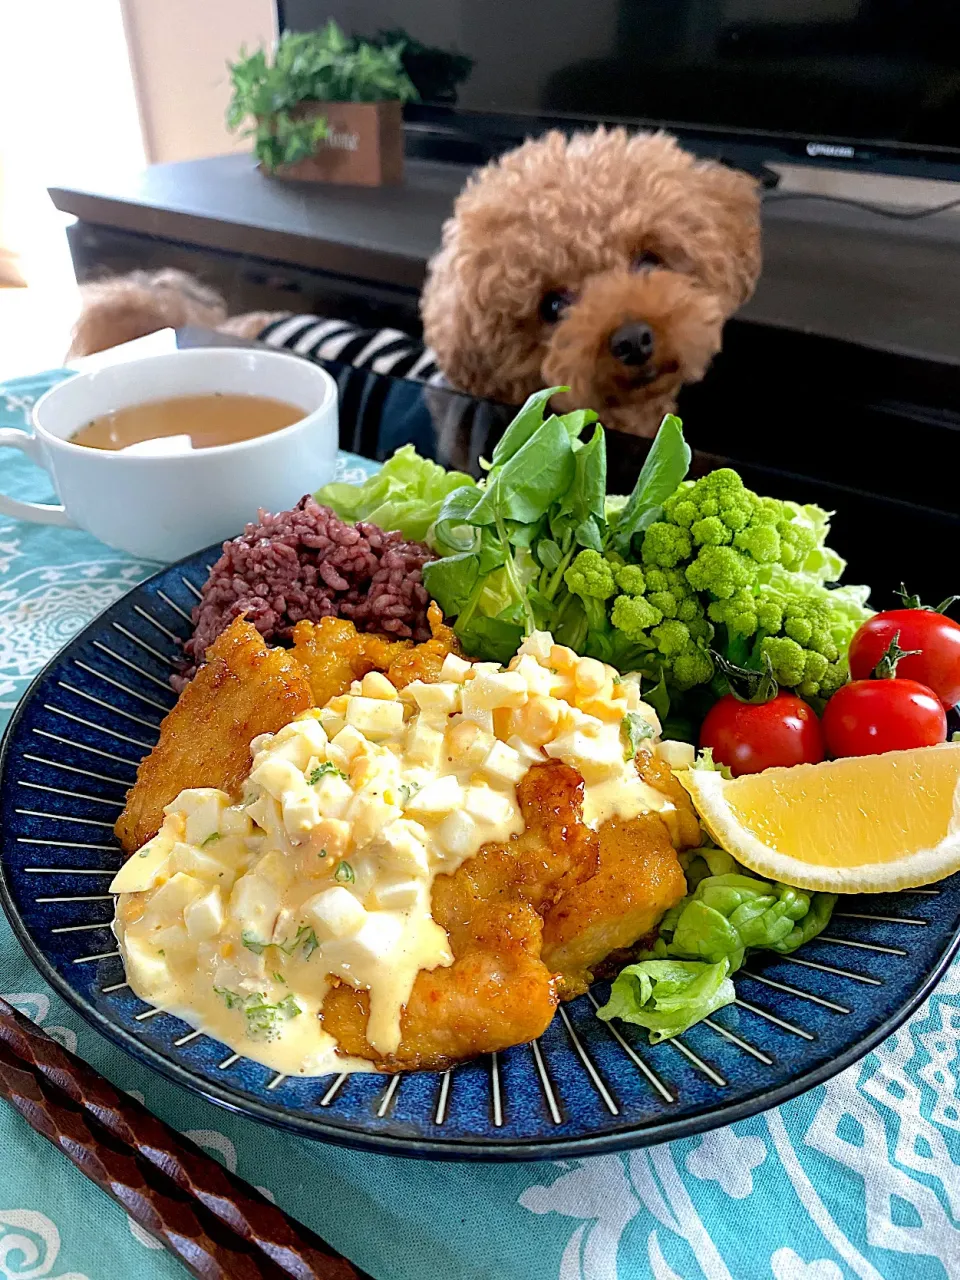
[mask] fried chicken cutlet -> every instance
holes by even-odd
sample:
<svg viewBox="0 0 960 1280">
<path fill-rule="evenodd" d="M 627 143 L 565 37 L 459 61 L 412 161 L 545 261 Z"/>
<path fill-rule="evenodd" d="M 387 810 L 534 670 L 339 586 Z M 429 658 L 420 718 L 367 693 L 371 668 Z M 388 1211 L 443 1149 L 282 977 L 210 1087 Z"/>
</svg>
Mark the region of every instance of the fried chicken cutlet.
<svg viewBox="0 0 960 1280">
<path fill-rule="evenodd" d="M 590 984 L 589 968 L 614 948 L 629 945 L 649 930 L 686 892 L 686 882 L 663 820 L 651 813 L 627 822 L 607 822 L 595 833 L 582 823 L 583 779 L 575 770 L 561 763 L 534 765 L 518 785 L 518 798 L 526 826 L 522 834 L 503 844 L 486 844 L 453 875 L 438 875 L 433 883 L 433 917 L 448 933 L 454 958 L 452 966 L 419 973 L 401 1021 L 402 1038 L 395 1056 L 380 1060 L 366 1041 L 368 996 L 345 983 L 333 987 L 324 1000 L 321 1021 L 347 1053 L 377 1060 L 380 1070 L 441 1069 L 455 1061 L 537 1038 L 551 1022 L 558 1000 L 580 994 Z"/>
<path fill-rule="evenodd" d="M 268 647 L 253 625 L 241 619 L 234 620 L 207 651 L 206 660 L 161 724 L 159 742 L 141 764 L 115 831 L 125 853 L 132 853 L 155 834 L 163 821 L 163 808 L 186 787 L 217 787 L 235 796 L 250 767 L 250 742 L 258 734 L 277 731 L 307 707 L 324 705 L 333 697 L 346 692 L 353 681 L 374 670 L 384 672 L 398 689 L 415 680 L 436 681 L 445 655 L 461 652 L 452 630 L 444 625 L 439 608 L 432 602 L 427 612 L 433 638 L 418 645 L 409 640 L 391 641 L 379 635 L 358 632 L 351 621 L 334 617 L 296 624 L 293 651 Z"/>
<path fill-rule="evenodd" d="M 295 625 L 293 655 L 302 665 L 310 681 L 316 705 L 323 706 L 332 698 L 347 691 L 351 683 L 372 671 L 383 671 L 398 690 L 415 680 L 433 683 L 439 679 L 444 658 L 450 653 L 460 656 L 462 651 L 452 629 L 443 624 L 441 611 L 434 601 L 430 603 L 427 616 L 432 635 L 429 641 L 418 644 L 408 640 L 392 641 L 375 634 L 358 632 L 349 620 L 332 617 L 323 618 L 317 622 L 302 621 Z"/>
<path fill-rule="evenodd" d="M 250 741 L 259 734 L 277 731 L 302 711 L 315 705 L 308 679 L 300 664 L 286 650 L 268 647 L 254 626 L 238 617 L 207 650 L 207 659 L 161 724 L 159 741 L 139 766 L 135 784 L 127 794 L 126 805 L 114 829 L 124 851 L 131 854 L 158 832 L 163 820 L 163 810 L 184 788 L 218 787 L 236 798 L 250 767 Z"/>
<path fill-rule="evenodd" d="M 516 791 L 526 829 L 506 842 L 485 844 L 452 875 L 436 875 L 432 891 L 431 914 L 448 935 L 454 964 L 419 972 L 401 1019 L 401 1041 L 396 1053 L 384 1061 L 366 1042 L 368 994 L 338 982 L 325 997 L 320 1020 L 346 1053 L 372 1060 L 383 1070 L 433 1068 L 536 1038 L 550 1023 L 558 1001 L 582 993 L 605 957 L 646 935 L 687 890 L 675 849 L 698 844 L 701 832 L 689 799 L 665 764 L 649 751 L 641 751 L 634 763 L 645 781 L 670 797 L 675 807 L 664 815 L 645 813 L 629 821 L 610 820 L 593 832 L 582 821 L 583 780 L 577 770 L 556 761 L 530 768 Z M 159 828 L 165 806 L 186 786 L 214 786 L 237 796 L 250 766 L 249 741 L 260 733 L 276 731 L 301 711 L 343 693 L 370 671 L 383 671 L 398 689 L 416 680 L 436 682 L 445 656 L 459 648 L 435 607 L 431 605 L 432 640 L 420 645 L 357 633 L 351 622 L 334 618 L 296 625 L 293 650 L 269 649 L 252 626 L 238 619 L 209 649 L 208 659 L 163 723 L 158 745 L 142 764 L 117 829 L 126 850 L 137 848 Z"/>
</svg>

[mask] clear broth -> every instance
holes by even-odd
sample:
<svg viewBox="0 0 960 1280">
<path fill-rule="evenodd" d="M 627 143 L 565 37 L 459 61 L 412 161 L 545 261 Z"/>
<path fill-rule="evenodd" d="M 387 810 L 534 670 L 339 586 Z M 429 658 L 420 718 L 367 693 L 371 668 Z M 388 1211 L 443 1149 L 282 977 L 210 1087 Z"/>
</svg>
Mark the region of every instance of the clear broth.
<svg viewBox="0 0 960 1280">
<path fill-rule="evenodd" d="M 277 431 L 302 419 L 306 413 L 297 406 L 267 397 L 222 393 L 171 398 L 123 408 L 95 418 L 70 437 L 72 443 L 88 447 L 117 451 L 158 439 L 183 436 L 189 438 L 189 447 L 184 441 L 184 448 L 203 449 L 239 442 Z"/>
</svg>

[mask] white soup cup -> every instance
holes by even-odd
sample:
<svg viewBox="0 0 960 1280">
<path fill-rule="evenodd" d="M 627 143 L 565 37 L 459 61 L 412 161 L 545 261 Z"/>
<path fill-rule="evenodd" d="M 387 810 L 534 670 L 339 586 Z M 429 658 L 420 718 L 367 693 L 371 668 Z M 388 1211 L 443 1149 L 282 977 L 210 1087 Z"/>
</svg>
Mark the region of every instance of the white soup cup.
<svg viewBox="0 0 960 1280">
<path fill-rule="evenodd" d="M 0 494 L 0 514 L 35 522 L 82 529 L 134 557 L 169 562 L 240 533 L 261 507 L 274 512 L 286 509 L 333 478 L 338 442 L 338 396 L 335 382 L 320 366 L 299 357 L 265 349 L 201 348 L 156 355 L 79 374 L 54 386 L 33 406 L 33 435 L 14 429 L 0 429 L 0 445 L 17 447 L 50 474 L 62 506 L 27 502 Z M 289 403 L 303 410 L 302 419 L 278 431 L 231 444 L 154 457 L 72 444 L 70 437 L 94 418 L 119 409 L 158 400 L 220 392 L 268 397 Z"/>
</svg>

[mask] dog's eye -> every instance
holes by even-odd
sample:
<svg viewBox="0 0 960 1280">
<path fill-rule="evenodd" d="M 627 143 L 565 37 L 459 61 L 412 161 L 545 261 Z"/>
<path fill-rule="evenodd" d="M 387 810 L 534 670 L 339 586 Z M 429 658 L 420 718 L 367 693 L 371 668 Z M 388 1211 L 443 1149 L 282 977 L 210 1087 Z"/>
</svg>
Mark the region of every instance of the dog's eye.
<svg viewBox="0 0 960 1280">
<path fill-rule="evenodd" d="M 567 290 L 553 290 L 546 293 L 541 301 L 539 311 L 540 317 L 543 322 L 549 324 L 555 324 L 560 320 L 564 312 L 574 299 L 571 292 Z"/>
<path fill-rule="evenodd" d="M 632 264 L 632 269 L 638 271 L 650 270 L 664 265 L 661 257 L 654 252 L 649 250 L 644 250 L 635 257 Z"/>
</svg>

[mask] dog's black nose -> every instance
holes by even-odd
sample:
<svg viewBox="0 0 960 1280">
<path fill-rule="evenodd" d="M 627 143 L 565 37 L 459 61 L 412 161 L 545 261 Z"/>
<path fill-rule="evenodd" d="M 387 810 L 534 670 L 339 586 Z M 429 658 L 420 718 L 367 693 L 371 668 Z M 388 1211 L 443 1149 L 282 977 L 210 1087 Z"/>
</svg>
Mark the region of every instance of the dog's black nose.
<svg viewBox="0 0 960 1280">
<path fill-rule="evenodd" d="M 631 321 L 622 325 L 611 334 L 609 341 L 609 348 L 614 357 L 626 366 L 638 367 L 647 363 L 653 354 L 655 342 L 654 334 L 651 328 L 642 322 Z"/>
</svg>

